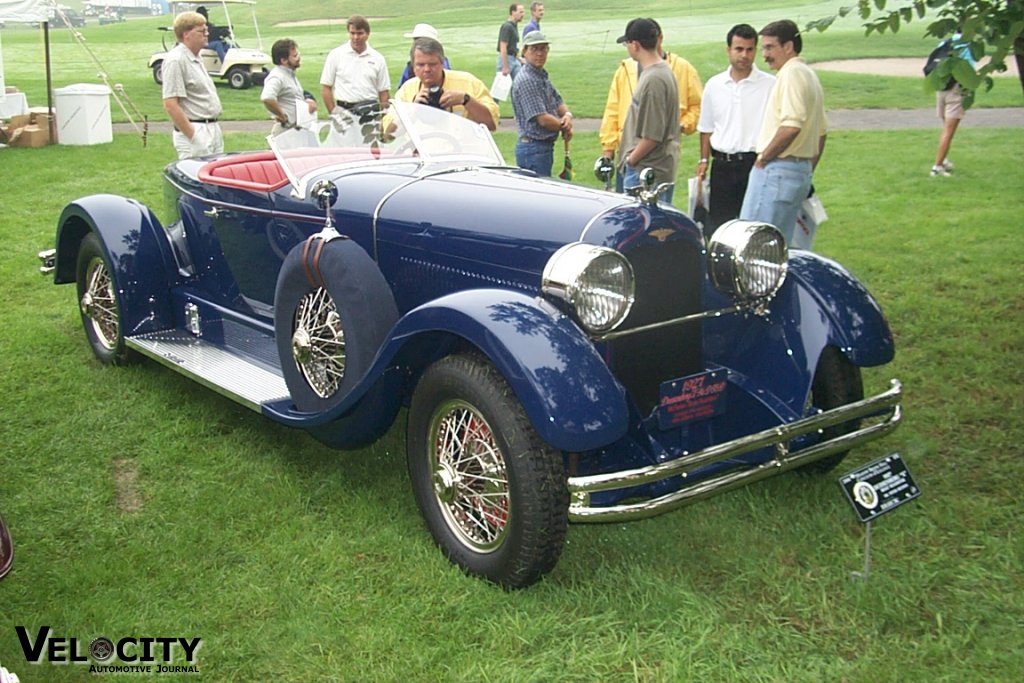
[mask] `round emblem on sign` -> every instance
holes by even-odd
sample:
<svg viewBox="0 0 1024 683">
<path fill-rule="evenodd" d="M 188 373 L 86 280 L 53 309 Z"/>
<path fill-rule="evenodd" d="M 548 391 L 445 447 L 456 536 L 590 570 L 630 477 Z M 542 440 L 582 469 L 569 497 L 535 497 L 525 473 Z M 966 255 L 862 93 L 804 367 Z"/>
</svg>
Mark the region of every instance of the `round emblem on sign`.
<svg viewBox="0 0 1024 683">
<path fill-rule="evenodd" d="M 878 496 L 876 491 L 872 485 L 868 482 L 860 481 L 855 484 L 853 488 L 853 494 L 856 501 L 863 507 L 870 510 L 874 509 L 878 503 Z"/>
<path fill-rule="evenodd" d="M 92 641 L 89 648 L 90 654 L 94 660 L 105 661 L 111 658 L 114 653 L 114 645 L 112 641 L 105 637 L 99 637 Z"/>
</svg>

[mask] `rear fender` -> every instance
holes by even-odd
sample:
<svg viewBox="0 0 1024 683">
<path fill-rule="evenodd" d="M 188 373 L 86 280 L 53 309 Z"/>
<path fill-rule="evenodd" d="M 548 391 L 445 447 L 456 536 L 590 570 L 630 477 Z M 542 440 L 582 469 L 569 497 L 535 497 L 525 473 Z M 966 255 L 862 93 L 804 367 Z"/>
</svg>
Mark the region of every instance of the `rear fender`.
<svg viewBox="0 0 1024 683">
<path fill-rule="evenodd" d="M 79 198 L 65 207 L 58 221 L 56 236 L 55 284 L 75 283 L 78 253 L 82 239 L 91 231 L 97 234 L 112 270 L 112 277 L 122 303 L 121 322 L 123 333 L 127 336 L 173 327 L 174 320 L 169 289 L 174 283 L 174 259 L 162 227 L 155 215 L 139 202 L 121 196 L 102 194 Z"/>
</svg>

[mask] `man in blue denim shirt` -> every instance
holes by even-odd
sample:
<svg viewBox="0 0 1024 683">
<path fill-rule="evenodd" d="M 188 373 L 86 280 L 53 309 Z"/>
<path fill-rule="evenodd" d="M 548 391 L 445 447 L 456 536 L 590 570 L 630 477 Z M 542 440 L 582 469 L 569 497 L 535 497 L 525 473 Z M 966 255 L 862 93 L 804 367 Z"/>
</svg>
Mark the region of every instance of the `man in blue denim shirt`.
<svg viewBox="0 0 1024 683">
<path fill-rule="evenodd" d="M 511 95 L 519 136 L 515 147 L 516 163 L 522 168 L 534 171 L 539 176 L 550 176 L 553 164 L 553 148 L 560 132 L 567 142 L 572 137 L 573 116 L 559 94 L 552 84 L 544 67 L 549 51 L 549 41 L 541 31 L 533 31 L 523 40 L 525 64 L 513 82 Z"/>
</svg>

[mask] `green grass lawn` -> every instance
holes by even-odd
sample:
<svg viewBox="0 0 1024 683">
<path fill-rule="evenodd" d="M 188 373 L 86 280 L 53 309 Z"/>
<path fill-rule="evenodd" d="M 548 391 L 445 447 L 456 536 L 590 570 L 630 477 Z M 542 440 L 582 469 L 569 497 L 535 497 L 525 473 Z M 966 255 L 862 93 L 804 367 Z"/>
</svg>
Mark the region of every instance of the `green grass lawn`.
<svg viewBox="0 0 1024 683">
<path fill-rule="evenodd" d="M 905 423 L 892 437 L 854 452 L 842 471 L 895 450 L 903 454 L 924 496 L 875 523 L 872 577 L 866 585 L 849 579 L 862 565 L 863 527 L 856 521 L 834 477 L 783 476 L 655 519 L 629 524 L 572 527 L 559 567 L 539 585 L 513 594 L 460 574 L 435 549 L 413 503 L 404 460 L 404 411 L 389 434 L 369 449 L 338 453 L 232 403 L 151 362 L 122 370 L 98 366 L 84 341 L 71 287 L 56 287 L 36 275 L 35 251 L 52 245 L 55 220 L 66 201 L 85 193 L 118 192 L 161 207 L 160 170 L 170 155 L 164 140 L 142 149 L 134 136 L 116 135 L 113 145 L 0 151 L 4 169 L 17 169 L 17 191 L 0 193 L 0 276 L 7 292 L 0 329 L 0 389 L 5 395 L 0 505 L 18 547 L 15 571 L 0 584 L 0 661 L 28 683 L 87 679 L 86 667 L 25 664 L 13 626 L 52 626 L 56 635 L 78 639 L 164 636 L 203 637 L 198 659 L 203 680 L 841 681 L 1010 681 L 1024 662 L 1019 635 L 1024 619 L 1024 558 L 1019 530 L 1023 373 L 1014 359 L 1024 351 L 1020 277 L 1024 173 L 1018 161 L 1020 130 L 967 128 L 956 136 L 956 176 L 934 179 L 925 174 L 937 131 L 834 132 L 815 183 L 832 218 L 822 227 L 816 249 L 850 267 L 877 295 L 894 329 L 898 351 L 892 365 L 865 372 L 867 392 L 879 391 L 894 375 L 905 382 Z M 260 135 L 228 135 L 229 150 L 260 146 Z M 597 152 L 596 133 L 573 141 L 588 160 Z M 596 185 L 587 163 L 577 181 Z"/>
<path fill-rule="evenodd" d="M 172 156 L 169 136 L 116 135 L 112 145 L 0 150 L 6 190 L 0 194 L 0 279 L 6 291 L 0 327 L 0 390 L 8 397 L 3 410 L 0 510 L 15 536 L 15 571 L 0 583 L 0 661 L 26 683 L 89 680 L 88 667 L 26 664 L 14 627 L 51 626 L 57 636 L 77 638 L 83 651 L 94 637 L 201 637 L 201 681 L 355 681 L 1012 681 L 1024 666 L 1024 548 L 1019 531 L 1024 371 L 1013 359 L 1024 352 L 1020 223 L 1024 202 L 1019 129 L 971 129 L 969 117 L 953 145 L 954 178 L 927 177 L 939 130 L 833 131 L 814 182 L 831 218 L 820 230 L 816 250 L 847 265 L 877 296 L 897 337 L 894 363 L 864 372 L 867 393 L 879 392 L 893 376 L 905 383 L 904 424 L 889 438 L 855 451 L 840 472 L 893 451 L 901 452 L 923 490 L 922 497 L 876 522 L 871 581 L 849 579 L 863 564 L 863 533 L 834 477 L 783 476 L 641 523 L 572 527 L 557 569 L 537 586 L 511 594 L 460 573 L 435 549 L 415 507 L 404 463 L 404 411 L 387 437 L 362 451 L 336 452 L 233 403 L 152 362 L 118 370 L 95 363 L 84 338 L 71 287 L 55 287 L 36 273 L 36 251 L 53 245 L 56 218 L 69 199 L 106 191 L 135 197 L 165 217 L 159 173 Z M 479 0 L 454 0 L 430 13 L 409 2 L 334 4 L 299 0 L 259 3 L 265 45 L 286 33 L 299 40 L 306 62 L 299 76 L 314 86 L 326 51 L 339 42 L 344 25 L 279 29 L 280 22 L 362 11 L 373 18 L 373 43 L 386 54 L 397 77 L 411 24 L 427 20 L 441 29 L 455 64 L 486 77 L 492 69 L 493 39 L 506 8 Z M 623 55 L 613 39 L 634 10 L 583 0 L 566 7 L 548 3 L 545 30 L 556 38 L 551 75 L 579 116 L 599 116 L 611 70 Z M 653 0 L 635 11 L 661 20 L 670 48 L 690 58 L 705 78 L 724 66 L 721 37 L 732 23 L 790 16 L 802 22 L 834 11 L 838 3 L 774 3 Z M 82 31 L 111 74 L 154 119 L 165 118 L 144 60 L 159 44 L 158 17 Z M 926 55 L 922 24 L 884 38 L 864 38 L 854 19 L 807 38 L 809 59 Z M 919 79 L 821 74 L 832 107 L 931 106 Z M 44 87 L 38 31 L 8 27 L 2 37 L 7 84 L 20 86 L 39 105 Z M 54 31 L 55 86 L 95 81 L 96 68 L 63 31 Z M 257 90 L 220 92 L 229 118 L 264 119 Z M 573 138 L 578 183 L 597 186 L 590 167 L 600 148 L 595 133 Z M 1020 106 L 1017 82 L 1000 82 L 978 105 Z M 262 134 L 228 134 L 229 151 L 266 147 Z M 692 173 L 697 140 L 685 138 L 679 180 Z M 504 132 L 497 141 L 509 160 L 515 136 Z"/>
<path fill-rule="evenodd" d="M 768 7 L 754 0 L 741 0 L 726 4 L 709 0 L 647 2 L 641 11 L 619 8 L 597 0 L 580 0 L 567 7 L 549 4 L 543 25 L 553 44 L 548 66 L 553 81 L 577 116 L 601 117 L 610 79 L 625 50 L 614 42 L 635 12 L 657 18 L 665 31 L 665 48 L 691 60 L 704 80 L 725 68 L 724 37 L 730 26 L 742 21 L 759 27 L 772 20 L 788 16 L 800 24 L 836 12 L 837 2 L 777 2 Z M 460 0 L 428 13 L 411 0 L 396 0 L 385 5 L 360 1 L 337 7 L 313 0 L 263 2 L 258 5 L 263 49 L 268 52 L 274 39 L 288 36 L 298 41 L 304 60 L 298 75 L 306 88 L 319 94 L 318 79 L 327 53 L 346 38 L 343 15 L 361 11 L 371 18 L 371 44 L 385 55 L 395 85 L 407 59 L 409 41 L 402 35 L 421 20 L 437 26 L 454 68 L 472 71 L 489 85 L 493 77 L 496 34 L 508 5 L 480 0 Z M 101 83 L 100 70 L 110 85 L 118 85 L 150 120 L 166 121 L 158 88 L 147 65 L 150 54 L 162 50 L 160 26 L 167 26 L 172 19 L 166 15 L 101 26 L 92 18 L 80 32 L 89 51 L 74 41 L 68 29 L 51 30 L 51 56 L 54 88 L 80 82 Z M 923 37 L 925 23 L 911 24 L 895 35 L 864 37 L 859 20 L 848 16 L 824 33 L 810 32 L 805 37 L 804 56 L 811 61 L 859 57 L 916 56 L 923 62 L 935 41 Z M 922 90 L 923 78 L 887 77 L 820 72 L 829 108 L 911 108 L 931 106 L 935 96 Z M 46 106 L 43 34 L 37 29 L 11 26 L 2 33 L 6 82 L 27 93 L 31 106 Z M 227 119 L 267 119 L 257 88 L 234 92 L 222 82 L 219 91 Z M 993 91 L 979 96 L 976 106 L 1019 106 L 1024 102 L 1016 79 L 1001 77 Z M 257 47 L 256 35 L 245 11 L 232 11 L 238 39 L 246 47 Z M 312 26 L 293 26 L 293 22 L 315 19 L 332 21 Z M 127 120 L 124 112 L 112 101 L 113 120 Z M 511 105 L 502 103 L 502 115 L 511 117 Z M 211 17 L 219 21 L 218 8 Z"/>
</svg>

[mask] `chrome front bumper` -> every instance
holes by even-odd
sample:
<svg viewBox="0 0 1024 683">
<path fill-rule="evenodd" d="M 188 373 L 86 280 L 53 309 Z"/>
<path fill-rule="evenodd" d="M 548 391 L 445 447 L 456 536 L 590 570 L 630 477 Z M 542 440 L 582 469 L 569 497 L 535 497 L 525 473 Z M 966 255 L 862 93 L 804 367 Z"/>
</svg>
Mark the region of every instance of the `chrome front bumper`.
<svg viewBox="0 0 1024 683">
<path fill-rule="evenodd" d="M 889 390 L 875 396 L 790 423 L 749 435 L 656 465 L 618 472 L 568 478 L 570 496 L 569 519 L 574 522 L 617 522 L 651 517 L 688 504 L 789 470 L 882 437 L 893 431 L 901 420 L 901 383 L 893 378 Z M 684 483 L 679 490 L 656 498 L 618 505 L 597 507 L 590 505 L 590 495 L 597 492 L 638 486 L 677 476 L 685 478 L 695 470 L 752 452 L 765 447 L 774 447 L 774 457 L 762 463 L 704 478 L 691 485 Z M 860 418 L 874 418 L 870 424 L 841 436 L 791 453 L 788 444 L 799 437 L 815 434 L 829 427 Z"/>
</svg>

